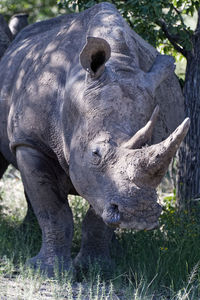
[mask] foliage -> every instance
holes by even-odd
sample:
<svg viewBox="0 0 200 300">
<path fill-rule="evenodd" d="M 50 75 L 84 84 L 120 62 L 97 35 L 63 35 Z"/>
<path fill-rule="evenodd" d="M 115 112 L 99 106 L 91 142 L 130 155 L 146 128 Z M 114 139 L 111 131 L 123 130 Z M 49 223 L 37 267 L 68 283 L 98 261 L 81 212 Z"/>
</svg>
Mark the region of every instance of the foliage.
<svg viewBox="0 0 200 300">
<path fill-rule="evenodd" d="M 0 13 L 4 15 L 7 21 L 9 20 L 11 16 L 17 13 L 21 13 L 21 12 L 30 14 L 29 15 L 29 21 L 30 23 L 48 18 L 57 16 L 57 15 L 63 11 L 59 9 L 59 8 L 56 2 L 56 0 L 28 0 L 30 1 L 22 0 L 1 0 L 0 3 Z"/>
</svg>

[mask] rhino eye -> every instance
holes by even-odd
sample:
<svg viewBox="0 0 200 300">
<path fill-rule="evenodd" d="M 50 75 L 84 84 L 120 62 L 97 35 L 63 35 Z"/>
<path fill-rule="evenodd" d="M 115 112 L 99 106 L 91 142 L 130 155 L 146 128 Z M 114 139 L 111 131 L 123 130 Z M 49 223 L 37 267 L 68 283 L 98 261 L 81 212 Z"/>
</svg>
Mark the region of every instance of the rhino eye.
<svg viewBox="0 0 200 300">
<path fill-rule="evenodd" d="M 98 149 L 94 149 L 93 151 L 92 149 L 92 163 L 95 164 L 99 164 L 101 160 L 101 155 Z"/>
<path fill-rule="evenodd" d="M 97 156 L 101 157 L 100 153 L 98 149 L 94 149 L 96 150 L 92 150 L 92 152 L 93 156 Z"/>
</svg>

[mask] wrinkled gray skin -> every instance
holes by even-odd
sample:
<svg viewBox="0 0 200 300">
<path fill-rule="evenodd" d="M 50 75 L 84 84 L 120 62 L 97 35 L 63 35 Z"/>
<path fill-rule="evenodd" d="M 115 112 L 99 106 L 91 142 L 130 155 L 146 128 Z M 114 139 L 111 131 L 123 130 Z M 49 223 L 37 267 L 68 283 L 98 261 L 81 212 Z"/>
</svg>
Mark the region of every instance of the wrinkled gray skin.
<svg viewBox="0 0 200 300">
<path fill-rule="evenodd" d="M 42 245 L 39 254 L 29 261 L 34 267 L 40 261 L 40 267 L 47 270 L 50 276 L 53 272 L 53 266 L 56 259 L 68 270 L 72 265 L 70 251 L 73 232 L 73 224 L 72 213 L 67 201 L 68 194 L 78 194 L 87 199 L 91 206 L 83 222 L 81 249 L 75 260 L 75 264 L 87 265 L 88 259 L 110 261 L 109 246 L 113 233 L 112 227 L 143 229 L 149 230 L 157 227 L 161 209 L 157 202 L 156 188 L 166 171 L 170 161 L 188 130 L 189 120 L 184 121 L 166 140 L 160 142 L 169 135 L 183 119 L 183 100 L 180 88 L 174 73 L 173 58 L 166 56 L 162 56 L 130 29 L 113 5 L 104 2 L 82 13 L 63 16 L 26 27 L 16 38 L 2 59 L 0 65 L 0 108 L 1 122 L 0 131 L 1 173 L 4 173 L 4 166 L 11 163 L 20 169 L 25 190 L 31 202 L 42 231 Z M 145 146 L 149 142 L 159 143 L 151 146 Z"/>
</svg>

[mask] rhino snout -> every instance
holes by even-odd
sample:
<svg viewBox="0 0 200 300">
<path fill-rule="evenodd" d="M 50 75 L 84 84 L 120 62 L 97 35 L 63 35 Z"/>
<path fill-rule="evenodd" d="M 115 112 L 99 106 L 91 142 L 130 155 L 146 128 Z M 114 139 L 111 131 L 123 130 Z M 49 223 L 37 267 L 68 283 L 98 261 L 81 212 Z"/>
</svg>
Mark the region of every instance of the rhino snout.
<svg viewBox="0 0 200 300">
<path fill-rule="evenodd" d="M 144 207 L 144 205 L 131 207 L 130 208 L 124 207 L 124 208 L 120 205 L 112 203 L 106 206 L 103 211 L 102 218 L 106 224 L 112 227 L 115 227 L 139 230 L 151 230 L 157 228 L 159 225 L 158 219 L 161 213 L 162 209 L 160 205 L 156 202 L 152 203 L 150 203 Z"/>
<path fill-rule="evenodd" d="M 157 203 L 156 202 L 150 204 L 144 208 L 144 205 L 140 206 L 138 206 L 135 210 L 130 213 L 131 212 L 125 212 L 123 213 L 123 217 L 121 219 L 120 228 L 132 229 L 139 230 L 151 230 L 157 228 L 159 225 L 158 219 L 160 215 L 162 210 L 161 206 Z"/>
</svg>

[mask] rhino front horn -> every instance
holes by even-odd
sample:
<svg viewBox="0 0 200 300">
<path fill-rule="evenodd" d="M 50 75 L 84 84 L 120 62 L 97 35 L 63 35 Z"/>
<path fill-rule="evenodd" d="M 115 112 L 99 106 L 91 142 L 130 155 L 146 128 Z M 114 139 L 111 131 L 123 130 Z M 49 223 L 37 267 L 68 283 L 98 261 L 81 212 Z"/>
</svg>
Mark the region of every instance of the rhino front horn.
<svg viewBox="0 0 200 300">
<path fill-rule="evenodd" d="M 137 151 L 141 151 L 144 153 L 140 153 L 137 165 L 134 181 L 140 185 L 140 184 L 153 187 L 157 187 L 160 183 L 167 170 L 167 169 L 172 158 L 175 154 L 181 143 L 188 131 L 190 124 L 190 119 L 186 118 L 178 128 L 166 139 L 158 144 L 153 145 L 142 149 L 138 149 Z"/>
</svg>

